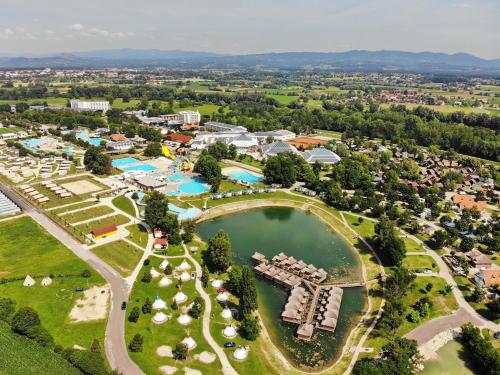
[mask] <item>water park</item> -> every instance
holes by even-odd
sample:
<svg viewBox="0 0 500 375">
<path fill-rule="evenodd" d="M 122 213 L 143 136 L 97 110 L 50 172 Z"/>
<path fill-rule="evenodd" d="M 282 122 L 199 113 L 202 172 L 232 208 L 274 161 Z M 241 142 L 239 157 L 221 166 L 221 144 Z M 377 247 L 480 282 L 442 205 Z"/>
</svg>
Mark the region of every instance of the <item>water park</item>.
<svg viewBox="0 0 500 375">
<path fill-rule="evenodd" d="M 246 185 L 250 185 L 265 181 L 263 175 L 253 172 L 253 173 L 241 168 L 237 167 L 226 167 L 222 169 L 222 174 L 232 180 Z"/>
<path fill-rule="evenodd" d="M 191 220 L 195 220 L 201 216 L 202 212 L 201 210 L 195 207 L 185 208 L 181 208 L 174 204 L 169 202 L 168 205 L 169 211 L 177 215 L 179 221 Z M 146 195 L 144 192 L 137 192 L 138 199 L 136 201 L 137 206 L 144 206 L 147 204 L 143 201 Z M 132 193 L 127 193 L 126 196 L 130 198 L 132 197 Z M 144 211 L 141 211 L 139 216 L 144 217 Z"/>
</svg>

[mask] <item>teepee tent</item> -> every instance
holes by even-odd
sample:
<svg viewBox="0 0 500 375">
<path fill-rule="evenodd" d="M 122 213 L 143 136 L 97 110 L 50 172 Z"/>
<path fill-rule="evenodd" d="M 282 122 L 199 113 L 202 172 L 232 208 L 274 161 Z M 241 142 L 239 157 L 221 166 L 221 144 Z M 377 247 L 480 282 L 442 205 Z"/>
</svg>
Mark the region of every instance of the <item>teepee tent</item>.
<svg viewBox="0 0 500 375">
<path fill-rule="evenodd" d="M 43 286 L 48 286 L 52 284 L 52 279 L 48 276 L 47 276 L 42 279 L 41 284 Z"/>
<path fill-rule="evenodd" d="M 36 284 L 36 281 L 29 275 L 27 275 L 23 283 L 23 286 L 27 286 L 28 287 L 32 286 Z"/>
</svg>

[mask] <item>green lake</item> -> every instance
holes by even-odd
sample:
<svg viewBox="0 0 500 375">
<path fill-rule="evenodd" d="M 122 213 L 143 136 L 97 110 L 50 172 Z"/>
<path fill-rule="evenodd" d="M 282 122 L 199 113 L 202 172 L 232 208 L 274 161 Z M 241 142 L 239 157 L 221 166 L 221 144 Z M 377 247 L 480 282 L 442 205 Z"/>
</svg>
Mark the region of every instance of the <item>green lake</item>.
<svg viewBox="0 0 500 375">
<path fill-rule="evenodd" d="M 284 207 L 268 207 L 249 210 L 224 216 L 201 223 L 198 228 L 198 232 L 205 241 L 223 228 L 231 239 L 235 263 L 251 265 L 251 257 L 256 250 L 269 258 L 281 252 L 322 268 L 329 272 L 333 280 L 361 280 L 361 264 L 358 256 L 350 245 L 318 218 L 301 210 Z M 361 287 L 345 289 L 341 306 L 339 322 L 334 333 L 316 330 L 312 341 L 306 342 L 295 338 L 297 325 L 283 322 L 280 317 L 289 293 L 283 288 L 257 276 L 257 285 L 259 296 L 259 309 L 274 342 L 293 364 L 298 367 L 319 369 L 332 363 L 341 352 L 342 346 L 350 330 L 359 320 L 365 310 L 366 302 L 366 289 Z"/>
<path fill-rule="evenodd" d="M 467 355 L 464 352 L 463 346 L 458 341 L 450 341 L 436 352 L 437 356 L 437 359 L 424 362 L 425 369 L 419 374 L 424 375 L 474 375 L 475 373 L 469 368 Z"/>
</svg>

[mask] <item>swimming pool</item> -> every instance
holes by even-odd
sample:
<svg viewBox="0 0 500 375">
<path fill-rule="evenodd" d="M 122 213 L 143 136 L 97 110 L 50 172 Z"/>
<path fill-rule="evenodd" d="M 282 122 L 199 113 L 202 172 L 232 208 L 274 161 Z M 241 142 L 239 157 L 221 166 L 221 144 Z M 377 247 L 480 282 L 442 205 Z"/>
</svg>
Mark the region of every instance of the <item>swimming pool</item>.
<svg viewBox="0 0 500 375">
<path fill-rule="evenodd" d="M 249 172 L 241 170 L 237 170 L 239 171 L 234 171 L 229 173 L 228 176 L 232 179 L 238 181 L 242 181 L 250 184 L 254 184 L 263 181 L 263 178 L 257 176 Z"/>
<path fill-rule="evenodd" d="M 168 177 L 168 181 L 173 182 L 180 182 L 186 179 L 186 176 L 182 173 L 174 173 Z"/>
<path fill-rule="evenodd" d="M 181 221 L 193 219 L 197 218 L 201 213 L 201 212 L 202 211 L 197 208 L 191 208 L 185 209 L 177 206 L 169 202 L 168 206 L 169 210 L 177 214 L 178 214 L 178 220 Z"/>
<path fill-rule="evenodd" d="M 207 185 L 205 185 L 203 180 L 196 178 L 189 178 L 188 182 L 183 183 L 179 185 L 179 188 L 180 192 L 189 195 L 195 195 L 204 193 L 208 191 L 209 191 L 209 189 Z"/>
<path fill-rule="evenodd" d="M 102 138 L 90 138 L 86 141 L 91 145 L 96 146 L 100 146 L 101 142 L 104 141 Z"/>
<path fill-rule="evenodd" d="M 33 139 L 29 139 L 22 142 L 29 147 L 33 148 L 41 146 L 41 145 L 45 143 L 40 139 L 35 138 Z"/>
<path fill-rule="evenodd" d="M 123 171 L 128 172 L 140 171 L 145 172 L 149 172 L 157 170 L 157 168 L 151 165 L 147 164 L 137 164 L 139 165 L 134 165 L 127 167 L 121 168 Z"/>
<path fill-rule="evenodd" d="M 115 167 L 119 167 L 132 164 L 135 164 L 139 162 L 137 159 L 129 157 L 126 158 L 116 159 L 112 161 L 112 166 Z"/>
</svg>

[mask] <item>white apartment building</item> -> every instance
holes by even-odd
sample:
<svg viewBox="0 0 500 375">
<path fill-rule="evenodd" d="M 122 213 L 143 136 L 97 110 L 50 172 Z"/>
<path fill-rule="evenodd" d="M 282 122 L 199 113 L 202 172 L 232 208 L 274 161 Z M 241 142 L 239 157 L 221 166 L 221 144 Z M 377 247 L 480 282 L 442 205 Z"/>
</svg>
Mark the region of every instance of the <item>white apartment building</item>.
<svg viewBox="0 0 500 375">
<path fill-rule="evenodd" d="M 108 111 L 109 109 L 109 102 L 107 101 L 82 101 L 78 99 L 73 99 L 70 101 L 71 109 L 79 112 L 82 111 L 101 111 L 104 113 Z"/>
<path fill-rule="evenodd" d="M 197 125 L 199 124 L 201 120 L 201 116 L 199 112 L 190 110 L 184 110 L 186 111 L 182 111 L 178 112 L 179 117 L 181 121 L 182 121 L 184 125 Z"/>
</svg>

